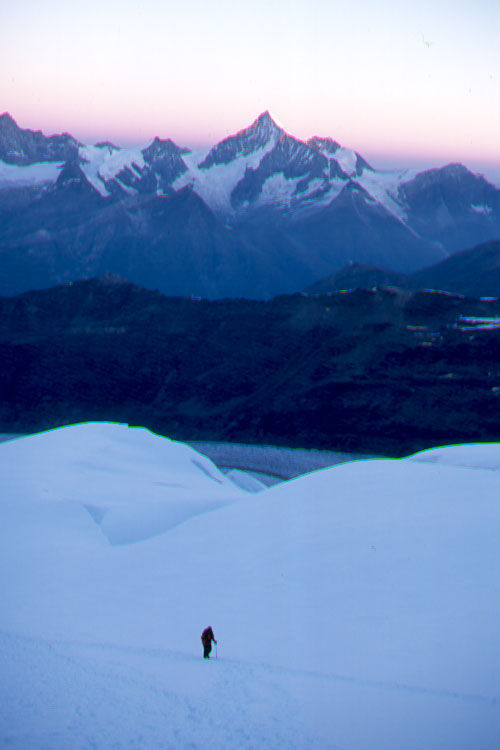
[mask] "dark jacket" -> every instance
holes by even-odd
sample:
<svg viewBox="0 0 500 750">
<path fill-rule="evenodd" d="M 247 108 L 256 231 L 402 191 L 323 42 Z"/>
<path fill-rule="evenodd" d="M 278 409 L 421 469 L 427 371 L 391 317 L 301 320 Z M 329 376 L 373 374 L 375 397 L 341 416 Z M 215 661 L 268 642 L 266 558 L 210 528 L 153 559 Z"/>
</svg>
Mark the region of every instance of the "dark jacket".
<svg viewBox="0 0 500 750">
<path fill-rule="evenodd" d="M 211 642 L 217 643 L 216 639 L 215 639 L 213 631 L 211 627 L 207 627 L 203 632 L 201 636 L 201 639 L 204 645 L 208 646 L 211 645 Z"/>
</svg>

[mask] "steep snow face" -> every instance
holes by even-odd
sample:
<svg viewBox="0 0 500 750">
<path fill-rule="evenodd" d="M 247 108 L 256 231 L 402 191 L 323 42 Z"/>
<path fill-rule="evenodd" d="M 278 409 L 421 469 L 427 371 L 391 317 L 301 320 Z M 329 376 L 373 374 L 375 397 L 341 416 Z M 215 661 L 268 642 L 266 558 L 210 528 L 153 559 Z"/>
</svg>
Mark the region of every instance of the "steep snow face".
<svg viewBox="0 0 500 750">
<path fill-rule="evenodd" d="M 187 185 L 191 185 L 197 194 L 216 212 L 231 217 L 253 210 L 268 207 L 280 210 L 294 210 L 302 214 L 307 211 L 322 208 L 338 194 L 348 176 L 342 171 L 337 160 L 331 158 L 333 152 L 341 148 L 332 139 L 313 139 L 307 144 L 290 136 L 273 121 L 267 111 L 248 128 L 226 139 L 207 152 L 197 152 L 182 156 L 189 170 L 173 183 L 173 189 L 178 190 Z"/>
<path fill-rule="evenodd" d="M 373 201 L 379 203 L 392 215 L 404 223 L 407 217 L 404 205 L 398 196 L 399 186 L 417 175 L 416 171 L 404 170 L 385 172 L 376 172 L 354 151 L 341 146 L 330 138 L 313 138 L 305 143 L 287 134 L 276 125 L 268 113 L 264 113 L 250 127 L 226 139 L 207 152 L 196 152 L 182 156 L 188 169 L 172 184 L 175 191 L 190 184 L 195 191 L 215 212 L 231 217 L 268 207 L 281 211 L 292 211 L 298 218 L 318 210 L 335 199 L 349 179 L 359 184 Z"/>
<path fill-rule="evenodd" d="M 264 159 L 273 150 L 284 135 L 284 131 L 278 127 L 267 111 L 257 118 L 251 126 L 225 139 L 208 151 L 193 152 L 182 156 L 187 167 L 187 172 L 179 176 L 173 184 L 175 191 L 188 185 L 192 186 L 196 193 L 215 211 L 227 216 L 234 216 L 235 212 L 233 196 L 236 187 L 244 180 L 245 176 L 256 172 Z M 281 193 L 273 194 L 271 200 L 274 202 L 279 201 L 283 186 L 281 181 Z"/>
<path fill-rule="evenodd" d="M 244 176 L 234 189 L 231 196 L 231 204 L 236 213 L 240 210 L 245 211 L 270 206 L 278 210 L 292 209 L 296 214 L 301 212 L 304 207 L 314 201 L 318 207 L 325 201 L 325 197 L 331 190 L 331 182 L 332 178 L 329 159 L 301 141 L 283 133 L 274 146 L 262 159 L 256 168 L 246 171 Z M 333 177 L 335 182 L 336 173 Z"/>
<path fill-rule="evenodd" d="M 335 153 L 335 158 L 338 163 L 343 171 L 350 176 L 356 175 L 357 161 L 357 156 L 355 152 L 347 148 L 341 147 Z"/>
<path fill-rule="evenodd" d="M 207 158 L 210 153 L 197 151 L 182 156 L 188 170 L 175 180 L 172 186 L 177 191 L 188 185 L 192 186 L 196 193 L 214 210 L 223 214 L 235 214 L 231 202 L 231 196 L 235 188 L 244 177 L 247 171 L 256 169 L 266 154 L 273 149 L 277 138 L 277 134 L 271 134 L 269 140 L 262 146 L 255 150 L 240 154 L 232 159 L 222 163 L 210 162 L 212 166 L 204 167 L 199 166 L 207 162 Z"/>
<path fill-rule="evenodd" d="M 131 170 L 139 179 L 142 175 L 142 171 L 145 166 L 143 154 L 140 148 L 116 149 L 110 146 L 85 146 L 80 148 L 79 153 L 82 169 L 87 179 L 101 195 L 106 196 L 110 194 L 106 187 L 106 182 L 117 179 L 124 190 L 130 189 L 120 181 L 119 174 L 125 170 Z"/>
<path fill-rule="evenodd" d="M 350 149 L 343 147 L 331 138 L 324 138 L 314 137 L 307 141 L 307 145 L 321 153 L 336 163 L 345 176 L 352 178 L 361 175 L 365 169 L 373 171 L 364 159 L 356 152 Z"/>
<path fill-rule="evenodd" d="M 118 149 L 110 144 L 82 147 L 79 152 L 82 168 L 88 181 L 104 196 L 117 191 L 132 195 L 141 192 L 155 193 L 159 195 L 164 195 L 172 192 L 171 185 L 176 177 L 186 171 L 186 166 L 182 158 L 180 149 L 170 140 L 162 141 L 156 137 L 147 147 L 139 148 Z"/>
<path fill-rule="evenodd" d="M 417 170 L 403 170 L 379 171 L 363 170 L 361 174 L 354 180 L 363 187 L 370 195 L 393 215 L 401 221 L 406 223 L 407 217 L 407 210 L 404 203 L 399 197 L 399 191 L 400 185 L 413 179 L 417 175 Z"/>
<path fill-rule="evenodd" d="M 350 748 L 492 750 L 500 736 L 498 643 L 500 582 L 498 547 L 500 519 L 498 456 L 491 461 L 492 446 L 459 446 L 471 469 L 447 447 L 443 463 L 428 463 L 417 459 L 358 461 L 314 473 L 253 495 L 238 490 L 208 461 L 186 447 L 140 430 L 117 425 L 80 425 L 0 445 L 0 548 L 2 583 L 0 618 L 1 684 L 0 743 L 14 747 L 132 747 Z M 208 664 L 201 659 L 200 633 L 207 624 L 214 626 L 219 659 Z M 165 523 L 159 507 L 171 512 L 177 507 L 177 523 Z M 109 529 L 129 534 L 113 541 Z"/>
<path fill-rule="evenodd" d="M 296 191 L 300 178 L 286 178 L 283 173 L 276 173 L 267 178 L 264 183 L 260 195 L 260 203 L 264 204 L 277 203 L 285 205 L 289 204 L 293 195 Z"/>
</svg>

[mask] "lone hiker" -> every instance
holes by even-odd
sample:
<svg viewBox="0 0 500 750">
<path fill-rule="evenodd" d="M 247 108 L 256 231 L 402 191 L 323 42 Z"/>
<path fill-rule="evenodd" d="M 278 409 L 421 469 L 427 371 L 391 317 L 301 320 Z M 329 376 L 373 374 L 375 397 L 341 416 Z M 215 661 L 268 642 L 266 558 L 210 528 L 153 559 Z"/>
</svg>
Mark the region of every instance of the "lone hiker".
<svg viewBox="0 0 500 750">
<path fill-rule="evenodd" d="M 213 627 L 208 626 L 203 632 L 201 636 L 201 640 L 203 645 L 204 651 L 204 658 L 206 659 L 210 658 L 210 654 L 212 649 L 212 641 L 217 644 L 212 628 Z"/>
</svg>

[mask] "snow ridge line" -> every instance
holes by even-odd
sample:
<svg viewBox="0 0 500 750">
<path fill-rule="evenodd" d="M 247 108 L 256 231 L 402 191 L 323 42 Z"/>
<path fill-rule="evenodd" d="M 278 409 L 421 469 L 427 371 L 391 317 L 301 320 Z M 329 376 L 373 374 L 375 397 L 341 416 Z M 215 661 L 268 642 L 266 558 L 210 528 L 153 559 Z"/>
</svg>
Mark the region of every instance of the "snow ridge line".
<svg viewBox="0 0 500 750">
<path fill-rule="evenodd" d="M 375 689 L 381 689 L 385 691 L 399 691 L 461 701 L 469 703 L 485 704 L 495 708 L 500 707 L 500 698 L 496 696 L 491 696 L 415 685 L 393 681 L 375 680 L 332 673 L 324 673 L 316 670 L 296 669 L 274 665 L 262 662 L 251 662 L 242 660 L 223 658 L 219 659 L 223 664 L 264 670 L 276 674 L 286 674 L 299 677 L 303 676 Z M 34 643 L 42 643 L 50 648 L 55 649 L 59 646 L 79 647 L 105 651 L 113 651 L 135 653 L 161 657 L 174 657 L 180 660 L 193 661 L 200 661 L 201 657 L 189 653 L 165 649 L 130 646 L 123 646 L 107 643 L 65 640 L 50 640 L 38 637 L 13 634 L 0 630 L 0 634 Z"/>
</svg>

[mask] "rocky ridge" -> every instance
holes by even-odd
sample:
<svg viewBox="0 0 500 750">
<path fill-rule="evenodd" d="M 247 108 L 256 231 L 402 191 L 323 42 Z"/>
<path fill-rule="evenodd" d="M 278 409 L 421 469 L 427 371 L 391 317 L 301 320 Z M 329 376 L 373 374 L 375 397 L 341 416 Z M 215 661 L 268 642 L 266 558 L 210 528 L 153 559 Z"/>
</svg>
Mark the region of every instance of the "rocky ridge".
<svg viewBox="0 0 500 750">
<path fill-rule="evenodd" d="M 7 113 L 0 118 L 0 294 L 8 295 L 112 272 L 164 293 L 208 298 L 239 297 L 258 299 L 294 292 L 337 271 L 351 261 L 385 267 L 397 273 L 410 273 L 439 262 L 468 246 L 500 238 L 500 190 L 459 164 L 417 174 L 409 170 L 385 172 L 375 170 L 356 152 L 341 146 L 330 138 L 315 137 L 305 142 L 285 132 L 266 111 L 246 128 L 201 153 L 190 152 L 167 139 L 156 138 L 145 148 L 120 149 L 107 142 L 85 147 L 68 135 L 46 137 L 38 132 L 20 129 Z M 185 200 L 186 191 L 193 193 L 193 199 Z"/>
</svg>

